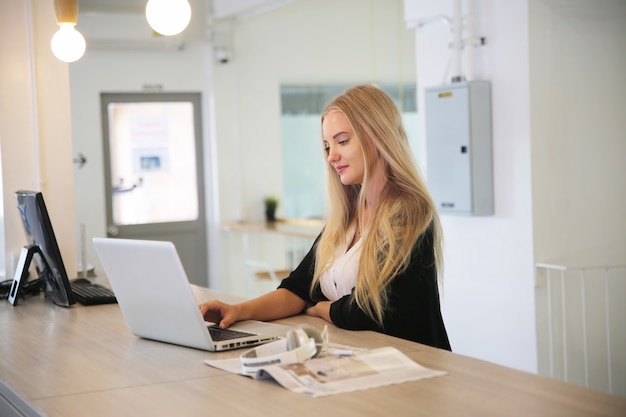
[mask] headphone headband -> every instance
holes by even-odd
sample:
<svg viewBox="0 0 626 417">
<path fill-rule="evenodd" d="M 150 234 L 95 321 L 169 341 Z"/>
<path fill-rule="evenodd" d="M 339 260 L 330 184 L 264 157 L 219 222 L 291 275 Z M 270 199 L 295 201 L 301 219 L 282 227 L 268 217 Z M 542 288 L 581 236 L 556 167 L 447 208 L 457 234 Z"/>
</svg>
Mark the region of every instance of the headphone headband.
<svg viewBox="0 0 626 417">
<path fill-rule="evenodd" d="M 318 355 L 322 349 L 317 342 L 322 339 L 318 330 L 311 326 L 300 326 L 289 331 L 286 338 L 259 346 L 247 351 L 240 356 L 244 375 L 252 376 L 263 367 L 273 365 L 282 365 L 296 363 L 300 363 Z"/>
</svg>

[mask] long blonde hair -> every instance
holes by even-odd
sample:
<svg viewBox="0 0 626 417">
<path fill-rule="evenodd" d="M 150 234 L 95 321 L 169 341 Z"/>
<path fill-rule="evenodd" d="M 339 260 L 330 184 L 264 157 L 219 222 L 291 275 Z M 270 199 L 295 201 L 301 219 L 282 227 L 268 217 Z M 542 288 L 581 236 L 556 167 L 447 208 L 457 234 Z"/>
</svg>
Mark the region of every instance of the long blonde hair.
<svg viewBox="0 0 626 417">
<path fill-rule="evenodd" d="M 418 172 L 410 150 L 400 113 L 390 97 L 383 91 L 373 86 L 361 85 L 349 89 L 331 101 L 322 114 L 322 125 L 327 114 L 333 111 L 340 111 L 346 116 L 363 151 L 365 166 L 363 184 L 343 185 L 335 169 L 327 163 L 327 179 L 329 198 L 329 213 L 327 223 L 316 249 L 316 264 L 311 290 L 312 294 L 322 274 L 334 261 L 336 248 L 344 245 L 348 228 L 357 220 L 362 221 L 365 205 L 365 194 L 375 161 L 382 159 L 387 178 L 387 182 L 379 198 L 377 209 L 371 214 L 367 225 L 361 224 L 369 230 L 363 237 L 359 268 L 353 299 L 361 309 L 380 325 L 388 302 L 386 288 L 393 278 L 407 268 L 413 247 L 430 226 L 433 234 L 434 260 L 437 271 L 442 272 L 442 232 L 436 208 L 424 182 Z"/>
</svg>

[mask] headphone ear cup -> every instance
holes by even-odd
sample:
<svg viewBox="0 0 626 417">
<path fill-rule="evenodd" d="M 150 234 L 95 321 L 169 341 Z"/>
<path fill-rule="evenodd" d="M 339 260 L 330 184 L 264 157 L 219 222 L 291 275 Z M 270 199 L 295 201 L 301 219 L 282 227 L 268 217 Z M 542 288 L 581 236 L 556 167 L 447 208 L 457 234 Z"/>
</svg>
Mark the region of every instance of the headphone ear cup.
<svg viewBox="0 0 626 417">
<path fill-rule="evenodd" d="M 316 352 L 313 357 L 317 356 L 322 352 L 324 345 L 324 341 L 322 335 L 318 329 L 311 325 L 303 324 L 299 326 L 298 330 L 301 330 L 306 335 L 307 339 L 310 338 L 315 341 L 316 348 Z"/>
<path fill-rule="evenodd" d="M 296 349 L 301 346 L 302 346 L 308 341 L 309 337 L 305 331 L 300 327 L 289 330 L 286 337 L 287 343 L 287 351 Z"/>
</svg>

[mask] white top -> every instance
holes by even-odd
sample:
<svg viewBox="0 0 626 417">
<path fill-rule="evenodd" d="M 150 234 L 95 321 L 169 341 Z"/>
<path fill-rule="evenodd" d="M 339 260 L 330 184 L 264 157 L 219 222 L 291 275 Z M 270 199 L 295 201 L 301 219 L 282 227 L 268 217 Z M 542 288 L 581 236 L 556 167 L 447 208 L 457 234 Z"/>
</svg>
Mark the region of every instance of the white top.
<svg viewBox="0 0 626 417">
<path fill-rule="evenodd" d="M 334 263 L 320 276 L 320 284 L 322 292 L 330 301 L 335 301 L 346 295 L 350 294 L 355 286 L 358 272 L 361 251 L 362 235 L 359 239 L 352 247 L 348 249 L 349 245 L 352 241 L 356 232 L 356 227 L 354 226 L 347 231 L 345 246 L 337 248 Z"/>
</svg>

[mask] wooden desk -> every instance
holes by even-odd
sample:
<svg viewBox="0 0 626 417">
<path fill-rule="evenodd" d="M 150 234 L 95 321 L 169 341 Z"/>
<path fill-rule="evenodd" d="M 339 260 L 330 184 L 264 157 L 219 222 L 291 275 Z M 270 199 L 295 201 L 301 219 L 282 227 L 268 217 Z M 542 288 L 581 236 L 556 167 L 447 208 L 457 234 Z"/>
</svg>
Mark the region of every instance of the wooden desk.
<svg viewBox="0 0 626 417">
<path fill-rule="evenodd" d="M 312 398 L 290 392 L 271 381 L 257 381 L 210 367 L 203 363 L 203 359 L 239 355 L 241 351 L 213 353 L 135 338 L 129 331 L 117 305 L 62 308 L 36 297 L 24 300 L 14 308 L 5 301 L 0 302 L 0 415 L 84 417 L 113 416 L 275 416 L 433 416 L 626 416 L 626 399 L 496 365 L 373 332 L 350 332 L 330 326 L 330 339 L 334 342 L 370 348 L 394 346 L 424 366 L 447 371 L 446 376 L 321 398 Z M 322 328 L 323 322 L 319 319 L 300 316 L 278 321 L 289 325 L 307 322 Z M 198 301 L 217 296 L 214 291 L 193 287 Z M 10 414 L 7 403 L 16 405 L 22 414 Z"/>
<path fill-rule="evenodd" d="M 325 222 L 318 220 L 290 219 L 279 219 L 273 223 L 263 222 L 244 222 L 226 223 L 221 225 L 220 229 L 224 231 L 236 231 L 246 233 L 254 232 L 257 233 L 263 233 L 278 234 L 286 236 L 303 238 L 308 239 L 315 239 L 321 231 L 325 224 Z"/>
</svg>

